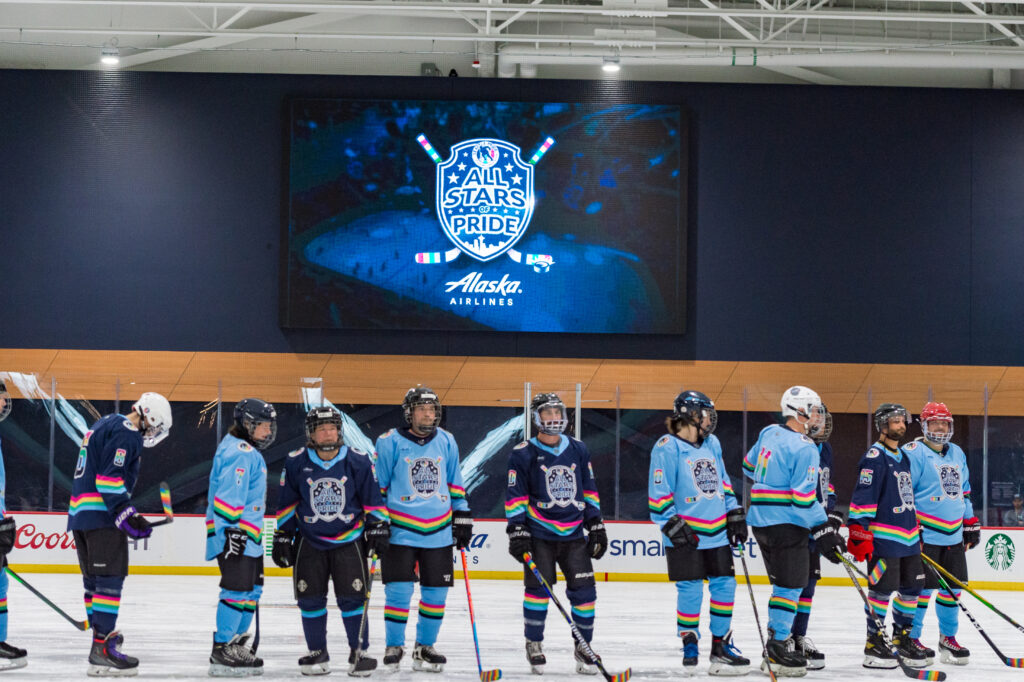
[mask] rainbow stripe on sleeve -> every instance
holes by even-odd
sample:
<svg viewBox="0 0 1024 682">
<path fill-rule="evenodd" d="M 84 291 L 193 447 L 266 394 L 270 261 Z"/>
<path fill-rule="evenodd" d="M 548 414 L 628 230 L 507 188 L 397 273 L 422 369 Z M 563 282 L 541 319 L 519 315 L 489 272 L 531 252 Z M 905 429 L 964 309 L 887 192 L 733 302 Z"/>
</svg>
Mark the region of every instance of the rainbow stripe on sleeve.
<svg viewBox="0 0 1024 682">
<path fill-rule="evenodd" d="M 585 490 L 583 494 L 584 501 L 600 509 L 600 500 L 599 495 L 597 491 Z"/>
<path fill-rule="evenodd" d="M 648 498 L 648 502 L 649 510 L 657 514 L 661 514 L 671 506 L 674 502 L 674 497 L 672 493 L 671 493 L 659 498 Z"/>
<path fill-rule="evenodd" d="M 877 513 L 877 504 L 867 505 L 858 505 L 851 503 L 850 507 L 849 518 L 850 520 L 861 518 L 873 518 Z"/>
<path fill-rule="evenodd" d="M 241 517 L 244 506 L 232 506 L 218 497 L 214 497 L 214 513 L 230 523 L 236 523 Z"/>
<path fill-rule="evenodd" d="M 298 502 L 292 504 L 281 509 L 277 513 L 276 518 L 277 524 L 279 527 L 289 520 L 294 517 Z"/>
<path fill-rule="evenodd" d="M 251 522 L 244 520 L 240 520 L 238 525 L 252 540 L 258 544 L 261 542 L 262 533 L 262 529 Z"/>
<path fill-rule="evenodd" d="M 509 499 L 505 503 L 505 514 L 506 518 L 511 518 L 527 511 L 528 503 L 528 498 L 524 496 L 522 497 Z"/>
<path fill-rule="evenodd" d="M 95 485 L 98 492 L 109 494 L 126 494 L 126 489 L 122 477 L 110 477 L 97 475 L 95 479 Z"/>
<path fill-rule="evenodd" d="M 466 494 L 464 488 L 460 486 L 449 483 L 448 486 L 449 493 L 453 500 L 456 499 L 466 499 Z"/>
</svg>

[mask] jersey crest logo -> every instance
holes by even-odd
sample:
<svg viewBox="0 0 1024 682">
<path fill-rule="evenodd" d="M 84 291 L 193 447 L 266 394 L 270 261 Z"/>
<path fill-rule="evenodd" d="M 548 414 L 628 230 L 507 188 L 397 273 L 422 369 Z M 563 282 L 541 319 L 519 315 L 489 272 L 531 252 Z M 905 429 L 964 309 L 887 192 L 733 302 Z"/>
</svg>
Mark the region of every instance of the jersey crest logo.
<svg viewBox="0 0 1024 682">
<path fill-rule="evenodd" d="M 436 211 L 445 235 L 460 250 L 480 262 L 487 262 L 507 252 L 525 233 L 534 211 L 534 167 L 521 159 L 519 147 L 504 140 L 489 138 L 478 138 L 459 142 L 451 147 L 451 157 L 436 166 Z"/>
<path fill-rule="evenodd" d="M 897 487 L 901 503 L 901 506 L 893 508 L 893 513 L 896 514 L 906 511 L 911 511 L 915 509 L 914 498 L 911 475 L 909 472 L 893 472 L 897 482 Z"/>
<path fill-rule="evenodd" d="M 707 458 L 688 461 L 695 486 L 702 496 L 707 499 L 711 499 L 719 492 L 720 482 L 716 467 L 713 461 Z"/>
<path fill-rule="evenodd" d="M 409 479 L 411 487 L 417 496 L 427 499 L 437 494 L 441 483 L 440 464 L 441 458 L 432 459 L 424 457 L 413 460 L 405 459 L 409 466 Z"/>
<path fill-rule="evenodd" d="M 306 479 L 310 489 L 310 507 L 314 513 L 313 517 L 304 516 L 303 521 L 310 524 L 320 521 L 330 522 L 339 519 L 346 523 L 352 522 L 355 514 L 343 514 L 346 503 L 345 484 L 348 478 L 344 476 L 339 479 L 332 478 Z"/>
<path fill-rule="evenodd" d="M 819 488 L 822 504 L 823 506 L 827 506 L 828 494 L 830 479 L 830 467 L 821 467 L 819 470 Z"/>
<path fill-rule="evenodd" d="M 517 472 L 513 469 L 508 469 L 508 487 L 514 487 L 516 483 L 517 476 Z"/>
<path fill-rule="evenodd" d="M 583 509 L 585 504 L 576 500 L 578 490 L 576 472 L 576 463 L 570 466 L 558 465 L 550 467 L 544 466 L 540 467 L 544 475 L 545 486 L 549 502 L 538 502 L 538 507 L 544 509 L 555 507 L 565 508 L 571 506 L 577 509 Z"/>
<path fill-rule="evenodd" d="M 653 476 L 653 480 L 654 484 L 659 484 L 663 482 L 664 477 L 664 473 L 662 469 L 655 469 Z"/>
<path fill-rule="evenodd" d="M 117 449 L 113 461 L 114 466 L 123 467 L 125 462 L 126 456 L 126 449 Z"/>
<path fill-rule="evenodd" d="M 243 480 L 245 473 L 245 468 L 235 468 L 236 483 L 236 487 L 242 485 Z"/>
<path fill-rule="evenodd" d="M 942 465 L 937 467 L 940 481 L 943 492 L 946 497 L 953 499 L 958 499 L 961 495 L 961 477 L 958 466 L 954 465 Z"/>
</svg>

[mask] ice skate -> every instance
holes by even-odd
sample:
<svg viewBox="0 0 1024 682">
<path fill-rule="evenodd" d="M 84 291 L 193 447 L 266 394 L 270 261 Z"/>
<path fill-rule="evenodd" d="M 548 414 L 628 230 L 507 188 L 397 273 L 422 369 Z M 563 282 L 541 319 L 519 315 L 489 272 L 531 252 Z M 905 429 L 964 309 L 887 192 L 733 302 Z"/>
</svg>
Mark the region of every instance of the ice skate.
<svg viewBox="0 0 1024 682">
<path fill-rule="evenodd" d="M 869 636 L 865 644 L 864 651 L 865 656 L 862 663 L 863 667 L 870 668 L 892 669 L 898 666 L 897 660 L 884 641 L 881 633 L 876 631 Z"/>
<path fill-rule="evenodd" d="M 208 676 L 219 677 L 241 677 L 261 675 L 263 661 L 252 654 L 251 650 L 247 644 L 240 644 L 241 636 L 236 636 L 227 642 L 223 643 L 214 642 L 209 661 Z"/>
<path fill-rule="evenodd" d="M 730 630 L 721 637 L 713 637 L 710 661 L 709 674 L 713 676 L 735 676 L 744 675 L 749 672 L 750 660 L 740 655 L 741 653 L 735 646 L 732 640 L 732 631 Z"/>
<path fill-rule="evenodd" d="M 9 645 L 6 641 L 0 643 L 0 670 L 4 670 L 25 667 L 27 664 L 27 652 L 23 649 Z"/>
<path fill-rule="evenodd" d="M 808 670 L 818 670 L 825 668 L 825 655 L 816 648 L 813 642 L 805 636 L 797 635 L 793 635 L 796 650 L 802 652 L 807 662 L 807 666 Z"/>
<path fill-rule="evenodd" d="M 578 674 L 591 675 L 595 675 L 599 672 L 588 651 L 589 647 L 585 648 L 581 642 L 576 642 L 574 650 L 575 665 L 575 669 Z"/>
<path fill-rule="evenodd" d="M 526 640 L 525 648 L 526 652 L 526 656 L 530 666 L 532 674 L 542 675 L 546 664 L 546 658 L 542 650 L 542 642 L 536 641 Z"/>
<path fill-rule="evenodd" d="M 431 672 L 442 672 L 447 659 L 435 650 L 434 645 L 424 645 L 416 642 L 412 655 L 413 670 Z"/>
<path fill-rule="evenodd" d="M 348 660 L 349 665 L 348 672 L 348 676 L 359 677 L 365 677 L 371 675 L 373 671 L 377 668 L 377 659 L 367 656 L 365 650 L 359 651 L 351 648 Z"/>
<path fill-rule="evenodd" d="M 801 677 L 806 675 L 807 669 L 806 660 L 802 654 L 797 651 L 792 637 L 788 637 L 784 640 L 774 639 L 774 633 L 770 633 L 771 637 L 767 643 L 766 648 L 767 657 L 762 661 L 761 671 L 767 673 L 769 668 L 778 676 L 789 677 Z"/>
<path fill-rule="evenodd" d="M 383 664 L 385 669 L 391 672 L 397 672 L 400 668 L 400 662 L 404 655 L 404 646 L 386 646 L 385 653 L 383 659 Z"/>
<path fill-rule="evenodd" d="M 893 630 L 892 643 L 897 648 L 897 652 L 907 666 L 913 668 L 921 668 L 925 667 L 927 658 L 923 650 L 917 647 L 914 641 L 910 636 L 910 626 L 898 626 L 893 623 Z"/>
<path fill-rule="evenodd" d="M 683 645 L 681 651 L 683 654 L 682 664 L 683 668 L 683 676 L 689 677 L 695 675 L 699 657 L 698 639 L 697 634 L 693 631 L 687 630 L 679 633 Z"/>
<path fill-rule="evenodd" d="M 943 663 L 959 665 L 968 665 L 971 651 L 959 644 L 954 636 L 942 636 L 939 641 L 938 648 L 940 655 L 940 659 Z"/>
<path fill-rule="evenodd" d="M 138 659 L 124 654 L 118 650 L 123 640 L 120 632 L 114 631 L 107 635 L 105 639 L 99 640 L 94 639 L 89 656 L 89 666 L 87 672 L 88 676 L 134 676 L 138 674 Z"/>
<path fill-rule="evenodd" d="M 308 676 L 314 676 L 330 674 L 329 653 L 325 650 L 311 650 L 304 656 L 298 659 L 301 674 Z"/>
</svg>

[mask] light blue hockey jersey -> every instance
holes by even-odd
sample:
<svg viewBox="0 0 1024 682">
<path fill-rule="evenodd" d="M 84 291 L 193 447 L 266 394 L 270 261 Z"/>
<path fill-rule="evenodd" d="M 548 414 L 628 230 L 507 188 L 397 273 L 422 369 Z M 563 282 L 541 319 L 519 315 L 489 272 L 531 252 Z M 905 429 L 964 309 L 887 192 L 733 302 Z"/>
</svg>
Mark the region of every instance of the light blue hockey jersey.
<svg viewBox="0 0 1024 682">
<path fill-rule="evenodd" d="M 391 544 L 430 548 L 446 547 L 453 544 L 451 528 L 453 510 L 469 511 L 460 469 L 458 448 L 452 434 L 439 428 L 427 438 L 420 438 L 405 428 L 390 430 L 376 440 L 377 463 L 376 470 L 378 480 L 391 522 Z"/>
<path fill-rule="evenodd" d="M 901 446 L 903 451 L 910 461 L 912 482 L 918 522 L 922 530 L 922 539 L 927 544 L 947 546 L 963 543 L 962 530 L 963 520 L 973 518 L 975 514 L 970 496 L 971 492 L 968 466 L 965 454 L 960 447 L 952 443 L 946 443 L 938 453 L 920 438 Z"/>
<path fill-rule="evenodd" d="M 240 527 L 249 537 L 244 552 L 246 556 L 258 557 L 264 553 L 263 536 L 267 475 L 266 464 L 261 453 L 248 442 L 227 434 L 222 440 L 215 454 L 210 477 L 206 518 L 206 532 L 207 536 L 206 559 L 211 560 L 223 551 L 225 530 L 230 527 Z"/>
<path fill-rule="evenodd" d="M 6 479 L 5 468 L 2 450 L 0 448 L 0 519 L 4 518 L 7 514 L 6 505 Z"/>
<path fill-rule="evenodd" d="M 648 491 L 650 519 L 661 527 L 673 516 L 678 515 L 692 528 L 699 538 L 698 549 L 711 549 L 729 544 L 726 535 L 726 514 L 739 506 L 723 462 L 721 446 L 716 436 L 710 435 L 699 447 L 679 437 L 666 434 L 659 439 L 652 450 L 650 466 Z M 671 546 L 671 542 L 663 534 L 662 539 L 665 547 Z"/>
<path fill-rule="evenodd" d="M 771 425 L 761 431 L 757 441 L 743 459 L 744 474 L 753 481 L 747 521 L 750 526 L 759 527 L 788 524 L 811 528 L 825 522 L 827 517 L 824 507 L 818 503 L 816 495 L 819 483 L 818 471 L 820 456 L 817 446 L 810 438 L 783 425 Z"/>
</svg>

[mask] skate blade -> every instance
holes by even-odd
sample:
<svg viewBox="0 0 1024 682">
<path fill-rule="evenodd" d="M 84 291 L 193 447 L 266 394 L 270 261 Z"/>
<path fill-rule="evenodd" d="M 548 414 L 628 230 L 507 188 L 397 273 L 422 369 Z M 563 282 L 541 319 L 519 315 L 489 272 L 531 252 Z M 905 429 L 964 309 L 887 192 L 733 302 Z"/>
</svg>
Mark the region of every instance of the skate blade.
<svg viewBox="0 0 1024 682">
<path fill-rule="evenodd" d="M 575 667 L 576 673 L 586 675 L 598 675 L 598 670 L 596 666 L 591 664 L 576 661 L 576 665 Z"/>
<path fill-rule="evenodd" d="M 750 670 L 750 665 L 732 665 L 721 663 L 712 662 L 709 667 L 708 674 L 712 676 L 721 676 L 725 677 L 734 676 L 742 676 L 748 674 Z"/>
<path fill-rule="evenodd" d="M 310 665 L 300 665 L 300 671 L 302 675 L 309 676 L 316 676 L 330 674 L 330 667 L 329 662 L 324 662 Z"/>
<path fill-rule="evenodd" d="M 543 675 L 544 671 L 545 664 L 540 664 L 538 665 L 531 665 L 531 673 L 537 675 Z"/>
<path fill-rule="evenodd" d="M 914 660 L 916 659 L 903 658 L 902 660 L 907 667 L 914 669 L 920 669 L 924 668 L 928 665 L 926 659 Z"/>
<path fill-rule="evenodd" d="M 347 674 L 352 677 L 366 677 L 371 676 L 375 669 L 370 669 L 358 670 L 350 669 Z"/>
<path fill-rule="evenodd" d="M 802 677 L 806 675 L 807 671 L 806 667 L 789 666 L 785 666 L 775 663 L 771 663 L 770 666 L 772 672 L 778 677 Z M 761 672 L 768 674 L 768 670 L 769 664 L 767 660 L 764 660 L 760 667 Z"/>
<path fill-rule="evenodd" d="M 945 664 L 961 665 L 967 665 L 969 662 L 969 657 L 958 658 L 944 651 L 940 652 L 940 661 Z"/>
<path fill-rule="evenodd" d="M 15 669 L 25 667 L 27 664 L 27 656 L 23 656 L 23 657 L 7 659 L 0 659 L 0 671 Z"/>
<path fill-rule="evenodd" d="M 444 664 L 435 664 L 423 661 L 418 661 L 414 660 L 412 667 L 414 671 L 438 673 L 443 672 L 444 668 Z"/>
<path fill-rule="evenodd" d="M 236 678 L 262 675 L 262 668 L 245 668 L 228 666 L 221 664 L 210 664 L 208 675 L 212 677 L 232 677 Z"/>
<path fill-rule="evenodd" d="M 383 671 L 390 673 L 396 673 L 400 672 L 400 663 L 388 663 L 383 665 Z"/>
<path fill-rule="evenodd" d="M 824 660 L 819 660 L 813 661 L 810 659 L 808 659 L 807 664 L 807 670 L 819 670 L 824 669 L 826 664 Z"/>
<path fill-rule="evenodd" d="M 697 668 L 696 664 L 688 664 L 684 662 L 681 668 L 682 672 L 681 676 L 687 678 L 696 676 L 697 672 Z"/>
<path fill-rule="evenodd" d="M 122 669 L 106 666 L 90 664 L 87 670 L 87 675 L 91 677 L 126 677 L 135 676 L 139 673 L 137 667 Z"/>
<path fill-rule="evenodd" d="M 894 669 L 898 667 L 897 661 L 890 659 L 881 659 L 871 656 L 865 656 L 861 666 L 871 669 Z"/>
</svg>

